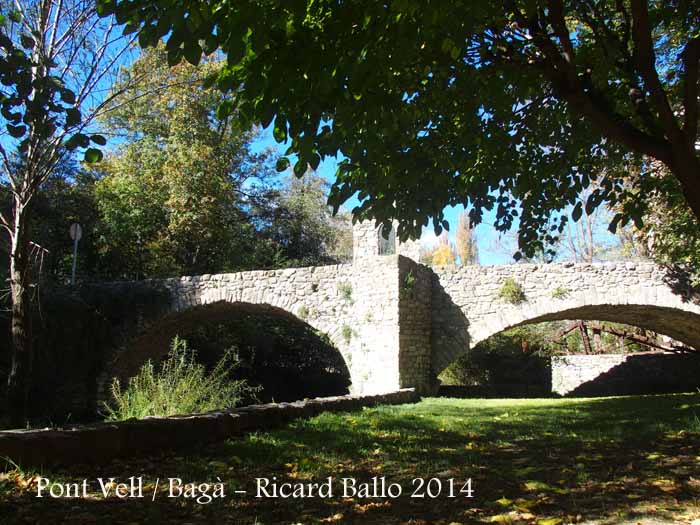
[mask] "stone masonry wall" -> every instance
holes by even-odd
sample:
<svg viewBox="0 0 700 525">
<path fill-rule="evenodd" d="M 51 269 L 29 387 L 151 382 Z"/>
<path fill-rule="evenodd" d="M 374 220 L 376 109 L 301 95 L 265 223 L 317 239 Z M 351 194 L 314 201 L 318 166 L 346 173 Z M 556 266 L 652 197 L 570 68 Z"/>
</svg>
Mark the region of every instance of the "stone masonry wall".
<svg viewBox="0 0 700 525">
<path fill-rule="evenodd" d="M 433 367 L 438 374 L 465 350 L 490 336 L 520 324 L 561 319 L 592 319 L 625 323 L 651 329 L 670 336 L 691 346 L 700 348 L 700 333 L 697 329 L 700 318 L 700 305 L 682 295 L 683 290 L 673 290 L 673 275 L 667 270 L 652 263 L 616 263 L 585 264 L 563 263 L 539 265 L 525 264 L 494 266 L 437 267 L 432 296 L 433 352 Z M 498 295 L 507 278 L 511 278 L 522 287 L 526 300 L 520 304 L 511 304 Z"/>
<path fill-rule="evenodd" d="M 400 380 L 402 388 L 409 385 L 424 393 L 432 392 L 437 388 L 436 377 L 432 369 L 431 356 L 432 316 L 431 312 L 432 304 L 432 270 L 408 258 L 399 257 L 399 329 L 400 349 L 399 364 Z"/>
<path fill-rule="evenodd" d="M 434 377 L 472 346 L 492 335 L 521 324 L 563 319 L 591 319 L 624 323 L 644 327 L 667 335 L 692 347 L 700 348 L 700 306 L 695 298 L 687 298 L 668 270 L 650 263 L 561 264 L 445 267 L 429 268 L 401 255 L 376 256 L 365 253 L 357 256 L 352 264 L 189 277 L 151 281 L 152 285 L 166 288 L 172 298 L 169 312 L 181 312 L 194 307 L 219 301 L 267 304 L 294 314 L 328 336 L 344 357 L 350 373 L 353 393 L 374 393 L 390 391 L 402 387 L 416 387 L 422 392 L 432 391 Z M 526 299 L 521 304 L 512 304 L 498 295 L 507 279 L 513 279 L 522 289 Z M 131 376 L 150 355 L 138 356 L 136 368 L 121 366 L 130 352 L 125 341 L 113 370 L 121 377 Z M 363 222 L 354 242 L 369 249 L 376 244 L 375 230 Z M 149 285 L 147 280 L 134 286 Z"/>
<path fill-rule="evenodd" d="M 257 271 L 146 281 L 139 285 L 158 285 L 168 289 L 172 298 L 170 312 L 179 312 L 201 305 L 222 301 L 272 305 L 294 314 L 321 332 L 327 334 L 343 356 L 350 372 L 352 393 L 373 393 L 391 391 L 399 388 L 398 356 L 399 352 L 399 285 L 397 256 L 386 256 L 358 262 L 352 265 L 337 265 L 268 271 Z M 129 356 L 127 343 L 111 372 L 121 377 L 132 375 L 149 356 Z"/>
<path fill-rule="evenodd" d="M 413 388 L 398 391 L 364 396 L 344 396 L 306 400 L 289 403 L 272 403 L 204 413 L 166 417 L 150 417 L 117 422 L 106 422 L 87 425 L 75 425 L 65 428 L 52 428 L 28 430 L 0 431 L 0 456 L 23 466 L 44 467 L 49 465 L 103 464 L 120 457 L 134 457 L 160 454 L 166 450 L 184 449 L 191 450 L 193 446 L 233 438 L 249 432 L 269 430 L 283 425 L 295 419 L 313 417 L 324 412 L 350 411 L 382 404 L 416 403 L 421 399 Z"/>
<path fill-rule="evenodd" d="M 585 355 L 555 356 L 551 358 L 552 392 L 563 396 L 574 390 L 581 385 L 594 379 L 611 369 L 625 362 L 627 356 L 622 354 L 610 354 L 608 355 Z"/>
<path fill-rule="evenodd" d="M 674 392 L 685 392 L 696 391 L 700 384 L 700 355 L 667 353 L 633 353 L 635 354 L 581 355 L 557 356 L 551 358 L 552 391 L 558 395 L 581 396 L 597 396 L 647 394 Z"/>
<path fill-rule="evenodd" d="M 375 257 L 379 255 L 380 234 L 378 225 L 371 221 L 363 221 L 353 225 L 353 260 L 355 261 Z M 396 238 L 395 254 L 399 254 L 418 262 L 420 255 L 420 240 L 408 240 L 402 243 Z M 394 228 L 397 229 L 398 223 L 394 223 Z"/>
</svg>

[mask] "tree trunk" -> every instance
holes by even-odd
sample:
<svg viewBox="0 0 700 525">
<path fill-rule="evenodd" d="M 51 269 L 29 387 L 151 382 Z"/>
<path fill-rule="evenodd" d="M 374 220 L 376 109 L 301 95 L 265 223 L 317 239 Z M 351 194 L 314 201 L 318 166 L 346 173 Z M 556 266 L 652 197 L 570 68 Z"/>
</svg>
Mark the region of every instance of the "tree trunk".
<svg viewBox="0 0 700 525">
<path fill-rule="evenodd" d="M 31 375 L 33 355 L 32 346 L 30 296 L 30 282 L 28 215 L 29 208 L 16 197 L 13 231 L 11 239 L 10 268 L 10 280 L 12 304 L 11 335 L 12 342 L 11 357 L 11 367 L 8 375 L 7 392 L 7 411 L 10 417 L 10 424 L 14 427 L 25 427 L 27 414 L 29 389 L 31 384 Z"/>
<path fill-rule="evenodd" d="M 688 205 L 700 224 L 700 162 L 694 152 L 683 155 L 678 155 L 673 165 L 669 166 L 672 172 L 680 182 L 683 194 Z"/>
</svg>

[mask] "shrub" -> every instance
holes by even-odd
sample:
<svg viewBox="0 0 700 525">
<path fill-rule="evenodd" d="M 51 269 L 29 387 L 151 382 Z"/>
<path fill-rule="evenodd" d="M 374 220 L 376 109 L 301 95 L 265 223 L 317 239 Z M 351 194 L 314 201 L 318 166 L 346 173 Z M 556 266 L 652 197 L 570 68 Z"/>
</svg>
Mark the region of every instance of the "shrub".
<svg viewBox="0 0 700 525">
<path fill-rule="evenodd" d="M 499 293 L 500 298 L 514 305 L 520 304 L 526 301 L 526 296 L 520 284 L 519 284 L 513 279 L 509 277 L 505 281 Z"/>
<path fill-rule="evenodd" d="M 557 326 L 553 324 L 550 328 L 539 325 L 518 327 L 492 336 L 480 342 L 455 360 L 439 377 L 444 385 L 456 385 L 479 388 L 474 391 L 484 395 L 498 394 L 509 396 L 534 395 L 548 395 L 551 388 L 551 373 L 549 362 L 548 334 L 555 331 Z M 528 343 L 525 351 L 524 341 Z"/>
<path fill-rule="evenodd" d="M 303 305 L 297 310 L 297 315 L 300 319 L 305 320 L 308 318 L 309 314 L 309 309 L 304 305 Z"/>
<path fill-rule="evenodd" d="M 412 298 L 413 292 L 416 282 L 416 278 L 413 273 L 411 269 L 406 275 L 401 285 L 400 294 L 400 299 L 408 299 Z"/>
<path fill-rule="evenodd" d="M 569 294 L 570 293 L 568 289 L 564 287 L 560 286 L 559 285 L 552 293 L 552 298 L 557 299 L 565 299 Z"/>
<path fill-rule="evenodd" d="M 186 341 L 175 337 L 172 342 L 170 351 L 165 359 L 157 369 L 150 360 L 143 365 L 138 374 L 130 379 L 127 387 L 123 390 L 118 380 L 114 378 L 111 389 L 112 402 L 105 405 L 106 419 L 112 421 L 151 416 L 168 416 L 178 414 L 199 413 L 217 409 L 231 408 L 239 404 L 242 398 L 251 394 L 251 389 L 244 380 L 232 380 L 230 374 L 238 365 L 238 357 L 233 349 L 228 350 L 210 372 L 206 367 L 195 360 L 196 352 L 188 348 Z"/>
<path fill-rule="evenodd" d="M 341 330 L 341 334 L 344 340 L 348 343 L 350 342 L 354 334 L 352 329 L 349 325 L 345 324 L 346 325 L 343 325 Z"/>
<path fill-rule="evenodd" d="M 353 292 L 352 285 L 347 282 L 343 282 L 338 284 L 338 289 L 340 294 L 343 299 L 349 303 L 353 302 L 352 296 Z"/>
</svg>

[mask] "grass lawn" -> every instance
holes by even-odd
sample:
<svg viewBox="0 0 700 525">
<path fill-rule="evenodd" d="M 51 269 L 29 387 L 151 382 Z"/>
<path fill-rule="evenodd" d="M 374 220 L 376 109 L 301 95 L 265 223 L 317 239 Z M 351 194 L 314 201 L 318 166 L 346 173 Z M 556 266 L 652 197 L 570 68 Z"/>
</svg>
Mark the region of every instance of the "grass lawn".
<svg viewBox="0 0 700 525">
<path fill-rule="evenodd" d="M 377 408 L 355 413 L 327 414 L 268 433 L 258 433 L 186 453 L 93 466 L 80 466 L 39 474 L 61 483 L 88 480 L 88 498 L 37 498 L 37 472 L 8 471 L 0 477 L 0 523 L 233 523 L 237 524 L 310 523 L 444 524 L 507 523 L 551 525 L 570 523 L 692 523 L 700 518 L 700 394 L 570 400 L 481 400 L 427 399 L 418 404 Z M 332 476 L 333 498 L 256 498 L 256 478 L 274 478 L 280 483 L 322 482 Z M 191 498 L 168 498 L 167 478 L 178 478 L 186 482 L 224 482 L 226 496 L 200 505 Z M 376 476 L 402 486 L 402 495 L 396 498 L 343 497 L 341 478 L 354 478 L 358 485 Z M 96 478 L 119 477 L 122 482 L 130 476 L 143 476 L 143 498 L 103 498 Z M 439 478 L 417 492 L 427 497 L 410 497 L 417 484 L 413 478 Z M 473 497 L 459 491 L 471 477 Z M 152 502 L 156 478 L 159 487 Z M 427 488 L 437 497 L 428 498 Z"/>
</svg>

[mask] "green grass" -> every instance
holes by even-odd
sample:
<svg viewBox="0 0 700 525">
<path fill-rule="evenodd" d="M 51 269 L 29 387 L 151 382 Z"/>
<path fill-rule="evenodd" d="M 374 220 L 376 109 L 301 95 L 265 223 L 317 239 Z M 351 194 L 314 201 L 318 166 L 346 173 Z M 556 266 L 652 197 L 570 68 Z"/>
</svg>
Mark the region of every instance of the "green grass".
<svg viewBox="0 0 700 525">
<path fill-rule="evenodd" d="M 551 524 L 562 523 L 684 523 L 700 518 L 700 394 L 570 400 L 475 400 L 427 399 L 416 405 L 388 406 L 341 414 L 324 414 L 309 420 L 299 420 L 278 431 L 257 433 L 187 453 L 138 460 L 118 461 L 98 467 L 77 466 L 44 475 L 61 480 L 81 480 L 86 477 L 144 475 L 150 487 L 156 478 L 177 477 L 196 482 L 215 481 L 217 477 L 226 483 L 226 499 L 205 505 L 164 497 L 124 502 L 99 498 L 87 500 L 37 500 L 30 473 L 10 469 L 0 484 L 0 497 L 6 496 L 4 509 L 33 523 L 43 520 L 69 522 L 90 515 L 111 516 L 111 522 L 259 523 L 422 523 L 426 524 L 483 523 Z M 274 476 L 283 481 L 304 482 L 353 477 L 362 482 L 379 475 L 403 486 L 405 494 L 397 499 L 254 499 L 254 478 Z M 460 484 L 471 477 L 474 498 L 409 498 L 414 477 L 450 479 Z M 248 496 L 233 495 L 235 488 L 248 490 Z"/>
</svg>

